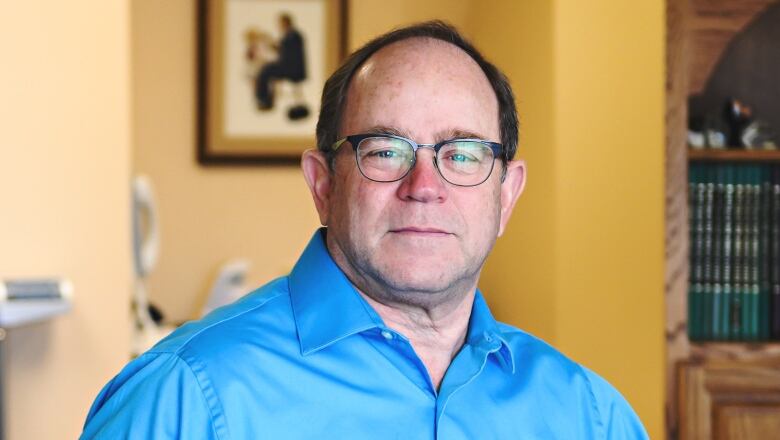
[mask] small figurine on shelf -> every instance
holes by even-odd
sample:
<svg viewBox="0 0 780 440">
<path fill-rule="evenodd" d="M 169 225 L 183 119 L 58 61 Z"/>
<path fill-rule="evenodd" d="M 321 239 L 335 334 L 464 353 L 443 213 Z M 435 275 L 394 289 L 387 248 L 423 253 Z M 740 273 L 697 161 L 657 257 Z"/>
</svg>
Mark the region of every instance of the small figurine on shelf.
<svg viewBox="0 0 780 440">
<path fill-rule="evenodd" d="M 776 135 L 768 124 L 760 120 L 753 119 L 753 109 L 737 98 L 730 98 L 724 103 L 722 112 L 702 111 L 700 95 L 689 96 L 689 119 L 688 144 L 693 149 L 724 149 L 728 148 L 743 149 L 777 150 Z"/>
<path fill-rule="evenodd" d="M 723 111 L 724 117 L 728 125 L 728 145 L 732 147 L 743 146 L 741 140 L 741 135 L 743 131 L 752 121 L 752 109 L 737 99 L 730 98 L 725 102 Z"/>
<path fill-rule="evenodd" d="M 722 118 L 709 114 L 707 116 L 699 117 L 691 115 L 689 118 L 688 145 L 693 149 L 725 149 L 727 146 L 727 127 Z"/>
<path fill-rule="evenodd" d="M 728 119 L 731 125 L 731 130 L 730 145 L 737 146 L 747 149 L 777 150 L 777 145 L 775 141 L 776 137 L 768 124 L 763 121 L 752 119 L 752 109 L 736 99 L 732 99 L 727 103 L 726 110 Z"/>
<path fill-rule="evenodd" d="M 702 95 L 689 95 L 688 144 L 692 149 L 702 149 L 706 148 L 715 149 L 725 149 L 728 144 L 728 133 L 729 127 L 721 113 L 706 111 L 702 101 Z"/>
</svg>

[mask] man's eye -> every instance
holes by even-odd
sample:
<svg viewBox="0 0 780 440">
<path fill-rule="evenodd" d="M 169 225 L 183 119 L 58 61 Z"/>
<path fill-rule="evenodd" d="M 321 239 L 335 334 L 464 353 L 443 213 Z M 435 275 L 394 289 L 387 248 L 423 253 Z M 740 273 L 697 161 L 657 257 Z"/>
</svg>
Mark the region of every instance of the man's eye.
<svg viewBox="0 0 780 440">
<path fill-rule="evenodd" d="M 473 155 L 464 153 L 452 153 L 446 157 L 446 159 L 455 162 L 465 163 L 469 162 L 473 162 L 477 160 Z"/>
<path fill-rule="evenodd" d="M 398 156 L 398 152 L 393 150 L 379 150 L 371 153 L 372 156 L 380 158 L 393 158 Z"/>
</svg>

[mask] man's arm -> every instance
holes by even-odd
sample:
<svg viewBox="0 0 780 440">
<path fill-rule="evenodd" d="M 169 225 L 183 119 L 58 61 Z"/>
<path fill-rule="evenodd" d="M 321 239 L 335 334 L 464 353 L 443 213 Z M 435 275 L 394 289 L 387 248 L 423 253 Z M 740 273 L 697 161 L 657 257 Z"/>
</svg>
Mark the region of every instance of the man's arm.
<svg viewBox="0 0 780 440">
<path fill-rule="evenodd" d="M 88 414 L 81 439 L 127 439 L 131 438 L 178 439 L 227 439 L 225 425 L 219 435 L 213 423 L 213 412 L 208 403 L 198 379 L 189 365 L 174 353 L 147 353 L 130 363 L 100 392 Z"/>
</svg>

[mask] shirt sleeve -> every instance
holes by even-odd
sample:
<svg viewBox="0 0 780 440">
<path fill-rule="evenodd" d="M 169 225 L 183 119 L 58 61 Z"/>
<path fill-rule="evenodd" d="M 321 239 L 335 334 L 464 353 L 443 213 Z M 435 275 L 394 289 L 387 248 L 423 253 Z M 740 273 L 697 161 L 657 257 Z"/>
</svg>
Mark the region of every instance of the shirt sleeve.
<svg viewBox="0 0 780 440">
<path fill-rule="evenodd" d="M 147 353 L 132 361 L 110 382 L 103 388 L 90 409 L 82 434 L 81 439 L 189 439 L 225 439 L 216 433 L 208 404 L 201 386 L 189 365 L 174 353 Z"/>
<path fill-rule="evenodd" d="M 583 367 L 592 389 L 596 402 L 604 433 L 603 439 L 614 440 L 632 440 L 636 439 L 645 440 L 650 439 L 641 421 L 630 405 L 625 399 L 611 384 L 593 372 Z"/>
</svg>

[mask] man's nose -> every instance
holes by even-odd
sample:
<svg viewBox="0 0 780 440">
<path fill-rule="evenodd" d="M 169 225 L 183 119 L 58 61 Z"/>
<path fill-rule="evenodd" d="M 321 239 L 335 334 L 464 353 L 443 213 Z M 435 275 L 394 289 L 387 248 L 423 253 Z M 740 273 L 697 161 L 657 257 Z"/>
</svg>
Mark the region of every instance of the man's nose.
<svg viewBox="0 0 780 440">
<path fill-rule="evenodd" d="M 431 148 L 420 148 L 416 153 L 416 163 L 407 176 L 403 178 L 398 189 L 398 197 L 405 200 L 424 202 L 443 202 L 446 198 L 447 192 L 446 183 L 441 176 L 436 168 L 434 161 L 435 153 Z"/>
</svg>

